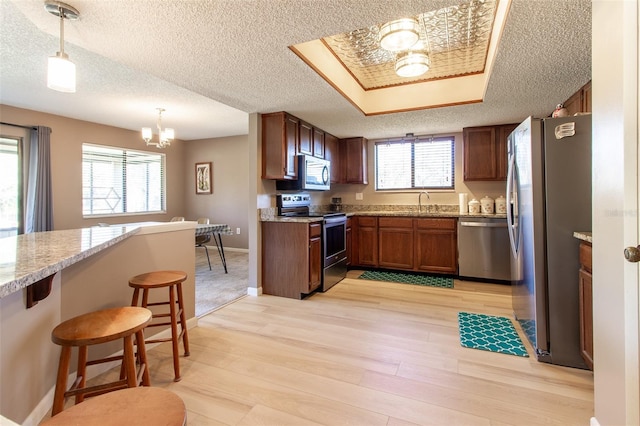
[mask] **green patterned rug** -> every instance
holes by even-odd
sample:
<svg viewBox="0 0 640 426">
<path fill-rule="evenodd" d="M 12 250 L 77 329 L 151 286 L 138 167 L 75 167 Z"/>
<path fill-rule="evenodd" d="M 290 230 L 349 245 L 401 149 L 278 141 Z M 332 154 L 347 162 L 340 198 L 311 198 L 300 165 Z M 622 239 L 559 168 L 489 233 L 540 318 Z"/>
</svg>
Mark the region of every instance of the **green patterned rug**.
<svg viewBox="0 0 640 426">
<path fill-rule="evenodd" d="M 470 348 L 502 353 L 518 356 L 525 357 L 529 356 L 510 319 L 503 317 L 492 316 L 481 314 L 463 312 L 459 312 L 458 316 L 460 340 L 462 346 Z"/>
<path fill-rule="evenodd" d="M 441 287 L 446 288 L 453 288 L 453 279 L 449 277 L 444 277 L 420 274 L 413 274 L 390 272 L 366 271 L 358 278 L 369 280 L 384 281 L 401 283 L 425 286 Z"/>
</svg>

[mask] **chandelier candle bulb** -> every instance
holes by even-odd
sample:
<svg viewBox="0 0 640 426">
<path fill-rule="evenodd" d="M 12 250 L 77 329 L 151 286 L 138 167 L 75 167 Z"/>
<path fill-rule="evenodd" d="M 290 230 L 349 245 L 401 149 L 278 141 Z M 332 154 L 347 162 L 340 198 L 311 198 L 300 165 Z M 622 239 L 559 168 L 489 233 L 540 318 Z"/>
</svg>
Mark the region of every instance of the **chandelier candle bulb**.
<svg viewBox="0 0 640 426">
<path fill-rule="evenodd" d="M 460 193 L 459 196 L 459 210 L 460 214 L 466 214 L 468 211 L 468 194 L 466 193 Z"/>
</svg>

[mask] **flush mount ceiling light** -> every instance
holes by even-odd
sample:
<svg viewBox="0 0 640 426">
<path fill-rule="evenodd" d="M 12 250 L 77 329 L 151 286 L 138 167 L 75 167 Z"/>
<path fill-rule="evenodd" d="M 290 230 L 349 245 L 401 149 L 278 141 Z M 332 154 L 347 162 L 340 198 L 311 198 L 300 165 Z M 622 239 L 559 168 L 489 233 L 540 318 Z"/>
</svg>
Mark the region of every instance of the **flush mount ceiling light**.
<svg viewBox="0 0 640 426">
<path fill-rule="evenodd" d="M 429 58 L 427 54 L 419 52 L 406 52 L 399 55 L 395 64 L 395 70 L 397 75 L 401 77 L 416 77 L 425 73 L 429 70 L 430 64 Z"/>
<path fill-rule="evenodd" d="M 76 92 L 76 71 L 75 64 L 68 59 L 68 55 L 64 51 L 64 19 L 75 20 L 79 19 L 79 14 L 78 10 L 67 4 L 62 2 L 50 0 L 46 0 L 44 5 L 46 11 L 60 18 L 60 49 L 55 56 L 48 57 L 48 66 L 47 87 L 51 89 L 63 92 L 72 93 Z"/>
<path fill-rule="evenodd" d="M 145 141 L 148 146 L 155 146 L 158 148 L 163 148 L 168 147 L 175 136 L 174 129 L 168 128 L 162 129 L 162 113 L 166 110 L 162 108 L 155 108 L 158 112 L 158 118 L 156 126 L 158 130 L 158 142 L 152 142 L 153 134 L 151 128 L 147 127 L 142 128 L 142 137 Z"/>
<path fill-rule="evenodd" d="M 407 50 L 413 46 L 420 39 L 419 30 L 419 25 L 417 20 L 413 18 L 404 18 L 389 22 L 381 26 L 379 34 L 380 45 L 383 49 L 394 52 Z"/>
</svg>

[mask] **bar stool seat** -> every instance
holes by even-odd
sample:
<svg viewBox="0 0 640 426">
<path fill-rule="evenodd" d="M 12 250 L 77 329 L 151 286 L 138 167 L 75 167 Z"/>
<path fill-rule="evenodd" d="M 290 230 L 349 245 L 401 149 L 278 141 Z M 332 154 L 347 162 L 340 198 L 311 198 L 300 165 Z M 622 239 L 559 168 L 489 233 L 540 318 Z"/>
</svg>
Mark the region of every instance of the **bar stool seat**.
<svg viewBox="0 0 640 426">
<path fill-rule="evenodd" d="M 186 425 L 187 412 L 183 400 L 172 392 L 165 389 L 153 387 L 140 387 L 121 390 L 98 396 L 81 404 L 72 407 L 41 423 L 41 425 L 52 426 L 67 426 L 72 425 L 95 426 L 118 426 L 132 424 L 139 426 L 154 426 L 158 425 L 177 426 Z"/>
<path fill-rule="evenodd" d="M 153 312 L 152 319 L 168 318 L 168 321 L 150 323 L 147 327 L 171 326 L 171 338 L 146 339 L 146 343 L 172 342 L 172 346 L 174 370 L 174 382 L 181 381 L 179 355 L 179 340 L 182 339 L 185 357 L 190 355 L 187 326 L 185 316 L 183 299 L 182 284 L 188 277 L 184 271 L 165 270 L 145 273 L 135 276 L 129 280 L 129 286 L 133 288 L 132 306 L 138 306 L 138 300 L 142 289 L 142 296 L 141 307 L 169 305 L 169 313 Z M 169 293 L 169 301 L 149 303 L 149 290 L 168 287 Z M 180 332 L 178 332 L 178 322 L 180 326 Z"/>
<path fill-rule="evenodd" d="M 151 320 L 152 312 L 146 308 L 130 307 L 120 307 L 101 310 L 81 315 L 65 321 L 54 328 L 52 332 L 52 341 L 62 347 L 58 369 L 56 385 L 52 410 L 52 416 L 60 413 L 64 408 L 65 398 L 75 395 L 75 403 L 79 404 L 85 398 L 128 387 L 136 387 L 140 384 L 146 386 L 150 385 L 143 330 Z M 91 386 L 86 386 L 86 366 L 115 361 L 122 361 L 122 368 L 123 374 L 119 380 L 113 382 Z M 88 346 L 109 342 L 123 338 L 123 355 L 88 361 Z M 76 380 L 67 391 L 67 381 L 72 347 L 78 347 L 78 364 Z M 133 340 L 134 335 L 138 348 L 137 355 L 140 368 L 136 370 L 136 356 L 134 351 Z"/>
</svg>

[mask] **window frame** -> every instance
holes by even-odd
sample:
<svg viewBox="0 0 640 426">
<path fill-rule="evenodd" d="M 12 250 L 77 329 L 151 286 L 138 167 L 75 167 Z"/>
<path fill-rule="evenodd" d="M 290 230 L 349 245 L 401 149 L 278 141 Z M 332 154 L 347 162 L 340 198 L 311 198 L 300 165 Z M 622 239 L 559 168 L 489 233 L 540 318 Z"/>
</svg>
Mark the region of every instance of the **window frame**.
<svg viewBox="0 0 640 426">
<path fill-rule="evenodd" d="M 94 218 L 117 217 L 146 215 L 167 214 L 167 200 L 166 177 L 167 172 L 166 157 L 166 153 L 156 153 L 148 151 L 91 143 L 82 143 L 82 179 L 81 188 L 82 218 Z M 84 176 L 85 154 L 85 147 L 94 147 L 109 150 L 120 151 L 125 167 L 123 170 L 122 185 L 122 194 L 123 212 L 101 213 L 85 213 L 84 207 L 85 199 L 84 195 L 85 187 Z M 161 205 L 159 210 L 152 210 L 129 212 L 126 211 L 127 199 L 127 191 L 126 186 L 127 182 L 126 165 L 126 153 L 134 153 L 138 155 L 153 156 L 158 156 L 160 160 L 161 174 L 160 192 Z M 149 185 L 149 178 L 143 183 L 148 187 Z"/>
<path fill-rule="evenodd" d="M 375 192 L 411 192 L 424 190 L 448 192 L 455 191 L 455 153 L 456 139 L 454 135 L 443 135 L 439 136 L 412 136 L 374 140 L 374 170 Z M 451 174 L 450 176 L 451 186 L 415 186 L 415 143 L 433 142 L 442 142 L 446 141 L 451 143 Z M 397 144 L 400 143 L 411 143 L 411 187 L 395 188 L 379 188 L 378 171 L 379 166 L 378 163 L 379 157 L 378 146 L 388 144 Z"/>
</svg>

